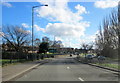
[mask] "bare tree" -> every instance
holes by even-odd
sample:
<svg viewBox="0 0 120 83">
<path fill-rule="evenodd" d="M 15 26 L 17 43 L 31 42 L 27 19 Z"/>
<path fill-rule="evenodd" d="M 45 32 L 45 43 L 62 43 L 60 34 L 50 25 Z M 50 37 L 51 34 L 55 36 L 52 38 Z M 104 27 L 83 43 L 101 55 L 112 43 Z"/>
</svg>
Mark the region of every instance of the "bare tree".
<svg viewBox="0 0 120 83">
<path fill-rule="evenodd" d="M 89 50 L 92 50 L 93 46 L 92 42 L 91 44 L 82 43 L 84 44 L 80 45 L 83 47 L 81 48 L 85 50 L 85 56 L 86 54 Z"/>
<path fill-rule="evenodd" d="M 22 46 L 23 46 L 30 41 L 29 38 L 29 34 L 31 34 L 27 31 L 22 28 L 24 27 L 16 26 L 4 26 L 2 27 L 3 29 L 3 33 L 5 34 L 1 34 L 4 40 L 5 40 L 13 47 L 16 52 L 18 52 L 22 51 Z"/>
<path fill-rule="evenodd" d="M 93 48 L 93 43 L 89 44 L 91 43 L 88 44 L 84 43 L 81 45 L 83 49 L 90 50 Z"/>
<path fill-rule="evenodd" d="M 84 43 L 81 45 L 83 49 L 87 49 L 88 46 L 89 45 Z"/>
<path fill-rule="evenodd" d="M 119 18 L 118 10 L 114 9 L 108 16 L 109 17 L 104 18 L 103 23 L 100 27 L 99 34 L 97 34 L 96 45 L 98 50 L 102 55 L 110 57 L 114 57 L 114 56 L 118 55 L 119 44 L 120 40 L 119 41 L 120 35 L 120 30 L 119 21 L 118 16 Z"/>
</svg>

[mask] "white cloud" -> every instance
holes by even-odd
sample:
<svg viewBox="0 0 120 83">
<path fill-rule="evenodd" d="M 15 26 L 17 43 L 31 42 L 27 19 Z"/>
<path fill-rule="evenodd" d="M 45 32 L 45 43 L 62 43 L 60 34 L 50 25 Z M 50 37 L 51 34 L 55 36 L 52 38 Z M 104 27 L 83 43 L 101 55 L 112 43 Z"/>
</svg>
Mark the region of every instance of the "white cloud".
<svg viewBox="0 0 120 83">
<path fill-rule="evenodd" d="M 35 11 L 39 14 L 36 16 L 41 17 L 48 19 L 48 20 L 58 22 L 58 21 L 61 23 L 48 23 L 45 29 L 43 30 L 42 31 L 46 30 L 45 31 L 45 32 L 51 35 L 62 36 L 79 36 L 84 35 L 85 28 L 90 26 L 90 23 L 88 22 L 84 22 L 82 21 L 83 17 L 82 18 L 81 14 L 87 13 L 86 8 L 82 6 L 79 4 L 75 6 L 76 12 L 72 12 L 70 8 L 68 6 L 68 0 L 62 1 L 64 2 L 58 2 L 61 0 L 55 0 L 49 1 L 37 0 L 41 3 L 44 4 L 48 4 L 48 7 L 42 6 Z M 41 29 L 39 26 L 37 30 L 39 31 L 39 29 Z"/>
<path fill-rule="evenodd" d="M 70 47 L 79 48 L 81 47 L 81 44 L 86 43 L 87 44 L 96 42 L 95 41 L 97 31 L 92 35 L 88 35 L 84 34 L 86 35 L 79 37 L 71 37 L 73 36 L 69 37 L 60 37 L 62 40 L 63 44 L 65 47 L 69 47 L 70 45 Z"/>
<path fill-rule="evenodd" d="M 3 5 L 9 8 L 9 7 L 13 7 L 11 6 L 13 5 L 7 2 L 2 2 L 2 6 Z"/>
<path fill-rule="evenodd" d="M 40 28 L 39 26 L 35 24 L 34 27 L 35 27 L 37 31 L 43 31 L 44 33 L 45 29 L 44 28 Z"/>
<path fill-rule="evenodd" d="M 31 34 L 33 33 L 29 30 L 27 30 L 26 33 Z"/>
<path fill-rule="evenodd" d="M 75 9 L 79 10 L 78 11 L 77 13 L 80 15 L 84 13 L 87 13 L 86 8 L 82 6 L 79 4 L 76 6 L 75 5 Z"/>
<path fill-rule="evenodd" d="M 55 37 L 55 40 L 57 41 L 61 40 L 59 41 L 63 41 L 64 40 L 60 37 Z"/>
<path fill-rule="evenodd" d="M 94 4 L 95 7 L 100 8 L 104 8 L 102 9 L 109 8 L 110 8 L 118 6 L 118 1 L 108 0 L 102 0 L 100 1 L 96 1 Z"/>
<path fill-rule="evenodd" d="M 16 28 L 17 31 L 20 32 L 27 34 L 31 34 L 31 31 L 29 30 L 25 30 L 22 28 Z"/>
<path fill-rule="evenodd" d="M 83 23 L 75 24 L 77 25 L 72 24 L 62 23 L 52 23 L 54 24 L 50 23 L 46 26 L 45 32 L 48 34 L 58 36 L 71 36 L 75 37 L 76 36 L 80 36 L 84 35 L 85 28 L 88 27 L 89 27 L 89 23 L 87 22 L 85 23 L 84 21 Z"/>
<path fill-rule="evenodd" d="M 68 0 L 61 1 L 59 0 L 54 0 L 50 1 L 46 0 L 37 0 L 42 4 L 48 4 L 48 7 L 42 6 L 36 10 L 38 18 L 39 17 L 46 18 L 47 20 L 52 22 L 53 23 L 48 23 L 45 28 L 40 28 L 39 26 L 35 26 L 39 29 L 36 30 L 40 31 L 40 30 L 50 35 L 52 35 L 56 36 L 56 40 L 61 40 L 65 46 L 69 46 L 69 39 L 73 40 L 76 39 L 80 39 L 80 37 L 85 35 L 84 32 L 86 29 L 86 28 L 90 26 L 90 22 L 84 21 L 83 22 L 83 17 L 80 15 L 84 14 L 88 13 L 88 12 L 85 7 L 79 4 L 78 4 L 74 7 L 75 9 L 74 13 L 68 6 Z M 70 46 L 72 46 L 76 47 L 80 44 L 79 41 L 75 40 L 77 42 L 75 43 L 76 42 L 72 42 L 71 41 Z"/>
<path fill-rule="evenodd" d="M 75 6 L 75 8 L 77 11 L 76 12 L 72 12 L 70 8 L 68 6 L 68 0 L 66 0 L 62 2 L 57 2 L 60 0 L 53 0 L 53 2 L 51 1 L 52 2 L 47 1 L 47 2 L 39 0 L 40 1 L 42 2 L 40 3 L 47 4 L 49 5 L 47 7 L 43 6 L 42 6 L 35 11 L 39 14 L 36 16 L 41 17 L 43 17 L 44 19 L 44 17 L 51 21 L 59 21 L 65 23 L 63 22 L 68 23 L 77 23 L 79 22 L 84 18 L 81 16 L 80 15 L 87 12 L 85 7 L 84 7 L 79 4 Z"/>
<path fill-rule="evenodd" d="M 92 35 L 86 35 L 79 37 L 72 37 L 74 36 L 65 37 L 61 36 L 57 38 L 54 39 L 59 40 L 61 40 L 65 48 L 66 47 L 70 47 L 77 48 L 81 48 L 81 44 L 86 43 L 87 44 L 96 42 L 95 41 L 95 39 L 96 35 L 94 34 Z"/>
<path fill-rule="evenodd" d="M 25 23 L 22 23 L 22 26 L 25 28 L 29 28 L 29 25 Z"/>
</svg>

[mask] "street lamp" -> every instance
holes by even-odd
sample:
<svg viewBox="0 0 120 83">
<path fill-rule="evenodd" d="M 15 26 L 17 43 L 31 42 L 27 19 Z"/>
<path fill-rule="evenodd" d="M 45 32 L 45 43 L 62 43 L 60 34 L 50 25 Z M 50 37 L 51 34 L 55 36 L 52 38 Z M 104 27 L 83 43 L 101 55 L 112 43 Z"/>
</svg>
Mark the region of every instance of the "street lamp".
<svg viewBox="0 0 120 83">
<path fill-rule="evenodd" d="M 46 3 L 45 5 L 33 6 L 32 9 L 32 54 L 34 49 L 33 44 L 34 39 L 33 37 L 34 35 L 33 36 L 34 32 L 33 34 L 34 30 L 33 27 L 34 29 L 34 8 L 44 6 L 48 6 Z"/>
</svg>

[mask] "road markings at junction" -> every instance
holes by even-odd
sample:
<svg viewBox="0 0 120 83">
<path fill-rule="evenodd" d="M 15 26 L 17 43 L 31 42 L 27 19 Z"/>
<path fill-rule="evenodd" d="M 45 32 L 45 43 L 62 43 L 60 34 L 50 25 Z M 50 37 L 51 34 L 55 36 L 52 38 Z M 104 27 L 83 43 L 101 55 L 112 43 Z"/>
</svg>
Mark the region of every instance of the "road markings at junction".
<svg viewBox="0 0 120 83">
<path fill-rule="evenodd" d="M 84 81 L 81 77 L 77 78 L 81 81 Z"/>
<path fill-rule="evenodd" d="M 70 67 L 67 67 L 67 69 L 70 69 Z"/>
</svg>

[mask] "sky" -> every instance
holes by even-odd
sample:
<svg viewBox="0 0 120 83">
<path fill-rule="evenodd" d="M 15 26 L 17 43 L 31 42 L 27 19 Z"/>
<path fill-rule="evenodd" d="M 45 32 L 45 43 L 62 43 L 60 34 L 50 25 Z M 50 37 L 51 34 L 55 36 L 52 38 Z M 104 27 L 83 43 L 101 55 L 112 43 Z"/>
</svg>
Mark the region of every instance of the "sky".
<svg viewBox="0 0 120 83">
<path fill-rule="evenodd" d="M 44 4 L 48 4 L 48 6 L 42 6 L 35 8 L 34 9 L 34 39 L 39 38 L 41 39 L 42 37 L 46 36 L 50 38 L 53 41 L 55 36 L 55 40 L 60 40 L 62 41 L 64 46 L 67 47 L 80 48 L 80 45 L 83 43 L 94 43 L 96 35 L 97 34 L 99 30 L 99 26 L 102 22 L 104 18 L 105 17 L 110 14 L 110 13 L 113 9 L 117 7 L 118 3 L 117 1 L 111 1 L 107 0 L 90 2 L 70 2 L 69 0 L 65 0 L 61 2 L 58 1 L 60 0 L 36 0 L 36 2 L 2 2 L 2 24 L 5 25 L 18 25 L 23 27 L 26 28 L 27 31 L 31 33 L 32 27 L 31 29 L 32 21 L 32 7 Z"/>
</svg>

